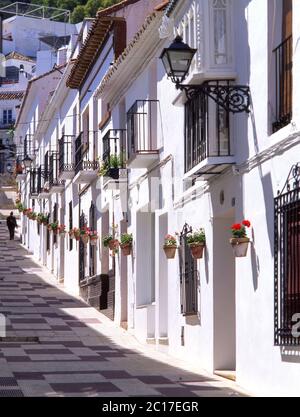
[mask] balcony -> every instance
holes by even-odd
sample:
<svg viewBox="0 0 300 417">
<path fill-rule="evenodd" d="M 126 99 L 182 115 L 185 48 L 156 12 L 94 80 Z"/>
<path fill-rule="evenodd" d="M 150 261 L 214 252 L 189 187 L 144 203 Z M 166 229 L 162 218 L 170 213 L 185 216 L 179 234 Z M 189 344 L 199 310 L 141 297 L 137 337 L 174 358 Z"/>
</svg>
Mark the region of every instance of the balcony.
<svg viewBox="0 0 300 417">
<path fill-rule="evenodd" d="M 30 196 L 31 199 L 35 199 L 38 198 L 38 169 L 32 169 L 30 172 L 30 188 L 29 192 Z"/>
<path fill-rule="evenodd" d="M 126 155 L 126 130 L 122 129 L 110 129 L 105 135 L 103 139 L 103 151 L 102 160 L 104 172 L 104 182 L 103 184 L 105 188 L 116 188 L 116 185 L 123 183 L 127 181 L 127 174 L 125 157 Z"/>
<path fill-rule="evenodd" d="M 97 178 L 98 174 L 99 164 L 95 157 L 96 151 L 96 146 L 97 132 L 81 132 L 75 141 L 75 174 L 74 183 L 79 184 L 90 184 Z"/>
<path fill-rule="evenodd" d="M 157 125 L 159 104 L 159 100 L 137 100 L 127 113 L 127 132 L 128 136 L 127 149 L 127 167 L 133 169 L 148 168 L 159 160 L 159 152 L 157 142 Z"/>
<path fill-rule="evenodd" d="M 215 175 L 219 175 L 227 168 L 235 163 L 232 139 L 230 129 L 230 113 L 202 92 L 199 92 L 185 104 L 185 173 L 184 180 L 196 179 L 207 180 L 211 178 Z M 229 85 L 231 81 L 215 81 L 216 85 Z"/>
<path fill-rule="evenodd" d="M 73 151 L 73 147 L 75 136 L 73 135 L 63 135 L 59 142 L 59 178 L 63 180 L 70 180 L 74 177 L 75 173 L 75 167 Z"/>
<path fill-rule="evenodd" d="M 38 169 L 38 198 L 41 199 L 45 199 L 50 197 L 49 188 L 48 189 L 45 185 L 48 180 L 48 172 L 45 168 L 44 166 L 40 165 Z"/>
<path fill-rule="evenodd" d="M 275 121 L 273 124 L 273 133 L 279 130 L 290 123 L 292 119 L 292 94 L 293 78 L 292 74 L 293 64 L 293 51 L 292 36 L 290 36 L 276 48 L 273 52 L 275 56 L 275 76 L 276 112 Z"/>
<path fill-rule="evenodd" d="M 61 193 L 64 189 L 64 180 L 60 179 L 59 176 L 59 155 L 57 151 L 51 151 L 49 159 L 49 190 L 50 194 L 59 193 Z"/>
</svg>

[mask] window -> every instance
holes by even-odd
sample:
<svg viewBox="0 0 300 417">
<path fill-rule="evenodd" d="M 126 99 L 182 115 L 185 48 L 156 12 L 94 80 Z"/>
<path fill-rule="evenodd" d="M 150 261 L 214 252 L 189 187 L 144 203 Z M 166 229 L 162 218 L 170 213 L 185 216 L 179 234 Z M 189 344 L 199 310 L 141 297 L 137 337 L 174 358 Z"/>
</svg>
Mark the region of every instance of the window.
<svg viewBox="0 0 300 417">
<path fill-rule="evenodd" d="M 276 104 L 275 102 L 276 109 L 275 120 L 273 124 L 273 132 L 277 131 L 283 127 L 289 124 L 292 118 L 292 95 L 293 77 L 292 73 L 293 63 L 293 48 L 292 25 L 292 0 L 282 0 L 282 33 L 281 42 L 273 51 L 275 59 L 275 84 Z"/>
<path fill-rule="evenodd" d="M 73 227 L 73 216 L 72 201 L 70 201 L 69 204 L 69 229 L 70 231 Z M 69 241 L 69 250 L 72 251 L 73 249 L 73 239 L 70 238 Z"/>
<path fill-rule="evenodd" d="M 193 230 L 186 224 L 184 227 L 180 236 L 179 258 L 180 274 L 180 285 L 181 307 L 181 313 L 184 315 L 196 315 L 198 312 L 198 279 L 197 264 L 196 260 L 192 257 L 190 248 L 187 243 L 187 235 Z"/>
<path fill-rule="evenodd" d="M 94 277 L 95 273 L 96 250 L 96 247 L 90 244 L 89 247 L 89 275 Z M 95 206 L 92 201 L 91 204 L 89 212 L 89 227 L 92 231 L 96 230 L 95 208 Z"/>
<path fill-rule="evenodd" d="M 57 222 L 58 218 L 58 216 L 57 203 L 54 204 L 53 213 L 53 221 L 54 223 Z M 53 243 L 56 244 L 57 242 L 57 234 L 55 233 L 53 233 Z"/>
<path fill-rule="evenodd" d="M 3 111 L 3 124 L 12 124 L 13 121 L 12 116 L 12 109 L 6 109 L 4 110 Z"/>
<path fill-rule="evenodd" d="M 185 171 L 186 173 L 208 157 L 214 157 L 231 156 L 230 129 L 230 121 L 229 112 L 218 105 L 204 93 L 200 92 L 195 94 L 185 105 Z M 216 85 L 220 85 L 224 84 L 229 85 L 229 82 L 222 82 L 216 81 Z"/>
<path fill-rule="evenodd" d="M 48 252 L 50 249 L 50 231 L 47 226 L 46 239 L 46 246 Z M 47 219 L 47 225 L 49 224 L 50 220 L 50 214 L 48 214 Z"/>
<path fill-rule="evenodd" d="M 294 188 L 288 186 L 275 200 L 275 225 L 274 223 L 275 237 L 274 271 L 275 279 L 274 287 L 275 301 L 275 345 L 279 346 L 300 345 L 300 338 L 294 326 L 300 319 L 299 315 L 300 313 L 300 194 L 299 179 L 297 182 L 293 177 Z M 300 167 L 292 168 L 291 173 L 295 171 L 299 178 Z"/>
</svg>

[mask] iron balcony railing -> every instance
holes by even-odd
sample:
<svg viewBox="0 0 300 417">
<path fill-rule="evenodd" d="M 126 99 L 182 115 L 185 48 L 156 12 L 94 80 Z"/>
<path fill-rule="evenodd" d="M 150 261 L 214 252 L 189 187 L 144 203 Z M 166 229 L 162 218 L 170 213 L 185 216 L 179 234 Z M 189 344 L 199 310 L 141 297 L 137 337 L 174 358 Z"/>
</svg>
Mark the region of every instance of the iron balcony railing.
<svg viewBox="0 0 300 417">
<path fill-rule="evenodd" d="M 75 135 L 63 135 L 61 139 L 58 141 L 59 151 L 59 174 L 60 174 L 67 171 L 68 172 L 74 171 L 74 161 L 73 148 Z"/>
<path fill-rule="evenodd" d="M 96 138 L 97 132 L 90 131 L 92 132 L 81 132 L 78 136 L 75 141 L 75 174 L 81 171 L 90 170 L 96 170 L 99 168 L 99 164 L 96 158 Z"/>
<path fill-rule="evenodd" d="M 50 152 L 49 163 L 49 186 L 50 188 L 54 186 L 62 185 L 63 183 L 64 182 L 59 179 L 59 155 L 57 151 L 52 151 Z"/>
<path fill-rule="evenodd" d="M 103 153 L 102 157 L 103 163 L 107 168 L 107 172 L 106 175 L 116 179 L 120 178 L 119 177 L 119 169 L 124 169 L 126 165 L 126 129 L 110 129 L 105 135 L 103 139 Z"/>
<path fill-rule="evenodd" d="M 157 123 L 159 111 L 159 100 L 137 100 L 129 110 L 127 113 L 127 133 L 128 137 L 127 156 L 129 160 L 134 154 L 158 153 L 157 146 Z"/>
<path fill-rule="evenodd" d="M 292 97 L 293 77 L 292 73 L 293 63 L 293 47 L 292 36 L 290 36 L 279 45 L 273 52 L 275 56 L 275 78 L 276 110 L 275 121 L 273 124 L 273 132 L 277 131 L 283 127 L 289 124 L 292 118 Z"/>
<path fill-rule="evenodd" d="M 230 113 L 202 92 L 200 91 L 185 104 L 185 172 L 189 171 L 208 157 L 221 157 L 232 156 L 232 150 L 230 132 Z M 230 81 L 217 81 L 213 82 L 218 86 L 226 86 L 230 85 Z"/>
<path fill-rule="evenodd" d="M 30 171 L 30 194 L 31 196 L 35 196 L 38 195 L 38 169 L 35 169 L 35 168 Z"/>
</svg>

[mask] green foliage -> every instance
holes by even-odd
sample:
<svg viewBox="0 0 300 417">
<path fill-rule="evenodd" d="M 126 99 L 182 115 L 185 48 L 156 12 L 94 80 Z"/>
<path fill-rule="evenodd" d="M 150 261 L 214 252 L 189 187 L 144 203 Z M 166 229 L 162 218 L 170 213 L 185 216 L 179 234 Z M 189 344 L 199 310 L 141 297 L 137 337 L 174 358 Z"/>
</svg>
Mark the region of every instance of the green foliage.
<svg viewBox="0 0 300 417">
<path fill-rule="evenodd" d="M 104 247 L 108 247 L 110 242 L 114 239 L 112 235 L 109 234 L 109 235 L 104 236 L 102 240 L 103 240 L 103 243 Z"/>
<path fill-rule="evenodd" d="M 77 23 L 82 21 L 84 17 L 95 17 L 98 10 L 106 8 L 111 6 L 120 2 L 121 0 L 65 0 L 32 0 L 27 3 L 41 5 L 49 7 L 54 7 L 69 10 L 71 11 L 71 23 Z M 0 7 L 3 7 L 12 3 L 12 1 L 0 0 Z"/>
<path fill-rule="evenodd" d="M 121 236 L 121 245 L 125 245 L 129 244 L 131 245 L 133 241 L 133 235 L 131 234 L 123 233 Z"/>
<path fill-rule="evenodd" d="M 187 238 L 187 243 L 190 244 L 205 244 L 205 232 L 203 228 L 202 228 L 198 230 L 200 231 L 195 231 L 195 232 L 188 235 Z"/>
</svg>

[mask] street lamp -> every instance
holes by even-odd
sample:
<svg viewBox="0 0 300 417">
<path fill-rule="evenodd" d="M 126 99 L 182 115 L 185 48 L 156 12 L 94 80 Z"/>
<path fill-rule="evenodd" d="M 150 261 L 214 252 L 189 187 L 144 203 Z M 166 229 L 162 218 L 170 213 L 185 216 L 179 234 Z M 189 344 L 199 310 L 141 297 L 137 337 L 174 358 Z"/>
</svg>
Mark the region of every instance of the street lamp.
<svg viewBox="0 0 300 417">
<path fill-rule="evenodd" d="M 193 58 L 197 51 L 197 49 L 193 49 L 189 47 L 189 45 L 185 44 L 180 36 L 177 36 L 173 42 L 169 47 L 164 49 L 160 57 L 163 63 L 165 70 L 167 74 L 172 80 L 176 85 L 178 89 L 179 86 L 185 79 L 187 75 Z"/>
<path fill-rule="evenodd" d="M 22 161 L 24 166 L 25 170 L 30 169 L 32 162 L 32 160 L 27 154 Z"/>
<path fill-rule="evenodd" d="M 164 49 L 160 57 L 164 66 L 166 72 L 176 86 L 176 88 L 185 92 L 188 99 L 192 99 L 196 95 L 203 94 L 210 97 L 213 100 L 220 106 L 229 112 L 235 113 L 250 112 L 250 90 L 249 86 L 243 85 L 237 85 L 231 84 L 232 80 L 212 80 L 206 81 L 201 84 L 182 84 L 187 76 L 194 56 L 197 50 L 192 48 L 184 42 L 180 36 L 177 36 L 170 46 Z"/>
</svg>

